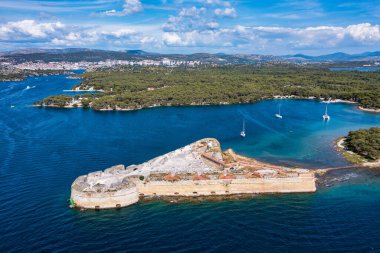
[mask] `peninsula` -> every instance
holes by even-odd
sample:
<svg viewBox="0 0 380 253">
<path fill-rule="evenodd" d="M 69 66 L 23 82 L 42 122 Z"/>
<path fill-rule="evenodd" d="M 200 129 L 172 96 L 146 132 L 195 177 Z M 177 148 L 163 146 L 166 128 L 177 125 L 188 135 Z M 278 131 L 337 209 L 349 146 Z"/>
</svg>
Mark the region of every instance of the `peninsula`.
<svg viewBox="0 0 380 253">
<path fill-rule="evenodd" d="M 78 76 L 84 79 L 79 84 L 74 86 L 71 90 L 103 91 L 73 96 L 61 95 L 50 96 L 35 104 L 42 106 L 67 108 L 86 107 L 100 111 L 108 111 L 113 110 L 122 111 L 135 110 L 154 107 L 175 106 L 208 105 L 244 104 L 266 99 L 281 98 L 302 98 L 323 100 L 356 102 L 361 109 L 375 111 L 380 108 L 380 102 L 378 94 L 380 94 L 380 72 L 330 71 L 327 65 L 306 65 L 266 63 L 268 64 L 247 65 L 178 67 L 173 68 L 158 66 L 127 66 L 90 70 Z"/>
<path fill-rule="evenodd" d="M 94 172 L 79 177 L 72 183 L 70 203 L 72 207 L 87 209 L 108 209 L 125 207 L 137 203 L 142 198 L 166 197 L 222 196 L 246 194 L 316 192 L 315 173 L 306 169 L 288 168 L 268 164 L 235 154 L 231 149 L 222 152 L 219 142 L 215 139 L 205 138 L 181 148 L 138 165 L 131 165 L 127 167 L 120 165 L 114 166 L 103 171 Z"/>
</svg>

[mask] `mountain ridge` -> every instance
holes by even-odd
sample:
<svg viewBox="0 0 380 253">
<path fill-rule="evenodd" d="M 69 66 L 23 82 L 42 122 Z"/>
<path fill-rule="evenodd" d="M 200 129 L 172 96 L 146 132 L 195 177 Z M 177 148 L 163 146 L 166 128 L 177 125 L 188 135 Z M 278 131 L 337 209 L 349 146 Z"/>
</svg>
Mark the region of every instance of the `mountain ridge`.
<svg viewBox="0 0 380 253">
<path fill-rule="evenodd" d="M 0 56 L 17 61 L 30 61 L 37 60 L 64 61 L 65 57 L 71 61 L 99 61 L 108 59 L 125 60 L 135 60 L 150 59 L 155 60 L 160 58 L 169 57 L 175 60 L 202 60 L 208 62 L 222 62 L 239 64 L 261 62 L 267 62 L 280 61 L 296 63 L 319 62 L 338 62 L 361 61 L 376 61 L 380 60 L 380 51 L 366 52 L 355 54 L 350 54 L 342 52 L 337 52 L 329 54 L 313 56 L 300 53 L 279 56 L 275 55 L 255 54 L 228 54 L 220 52 L 218 53 L 206 53 L 202 52 L 189 54 L 170 54 L 151 52 L 138 49 L 134 49 L 121 51 L 83 48 L 48 49 L 40 48 L 30 48 L 28 49 L 21 49 L 4 52 L 0 52 Z M 52 56 L 47 58 L 47 55 Z"/>
</svg>

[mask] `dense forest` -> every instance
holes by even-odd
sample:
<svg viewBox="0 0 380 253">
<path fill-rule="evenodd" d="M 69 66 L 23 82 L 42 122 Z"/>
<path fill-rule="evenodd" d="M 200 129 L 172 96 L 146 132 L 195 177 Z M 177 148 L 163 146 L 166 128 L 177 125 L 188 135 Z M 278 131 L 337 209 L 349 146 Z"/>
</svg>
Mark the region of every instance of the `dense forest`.
<svg viewBox="0 0 380 253">
<path fill-rule="evenodd" d="M 366 108 L 380 108 L 380 72 L 332 71 L 322 66 L 286 64 L 267 64 L 261 65 L 204 66 L 195 68 L 139 67 L 124 67 L 109 69 L 103 69 L 82 73 L 83 80 L 77 87 L 84 89 L 93 88 L 104 92 L 96 94 L 85 95 L 82 101 L 96 110 L 122 108 L 133 109 L 154 106 L 218 104 L 250 103 L 258 100 L 272 98 L 277 95 L 286 96 L 309 97 L 353 100 Z M 64 96 L 53 96 L 44 100 L 51 104 L 65 100 Z"/>
<path fill-rule="evenodd" d="M 345 145 L 347 149 L 361 156 L 371 160 L 375 160 L 380 159 L 380 127 L 374 127 L 367 129 L 362 129 L 355 131 L 350 131 L 345 141 Z"/>
</svg>

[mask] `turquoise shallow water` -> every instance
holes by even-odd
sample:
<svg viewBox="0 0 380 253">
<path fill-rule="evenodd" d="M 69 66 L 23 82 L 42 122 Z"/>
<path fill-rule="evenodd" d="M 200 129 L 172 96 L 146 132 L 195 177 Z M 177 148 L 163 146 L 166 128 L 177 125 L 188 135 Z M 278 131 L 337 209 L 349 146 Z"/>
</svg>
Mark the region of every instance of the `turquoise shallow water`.
<svg viewBox="0 0 380 253">
<path fill-rule="evenodd" d="M 79 81 L 60 76 L 30 78 L 21 82 L 0 82 L 0 172 L 0 252 L 30 252 L 34 251 L 61 252 L 155 251 L 164 252 L 176 251 L 185 252 L 324 252 L 328 250 L 340 252 L 380 252 L 379 231 L 380 219 L 377 214 L 380 209 L 380 174 L 375 171 L 357 171 L 337 172 L 331 175 L 316 194 L 273 195 L 261 196 L 250 200 L 177 204 L 158 202 L 142 203 L 125 209 L 94 212 L 82 212 L 67 208 L 71 183 L 77 176 L 117 164 L 139 163 L 204 137 L 217 137 L 224 148 L 234 148 L 237 152 L 270 162 L 287 165 L 299 165 L 312 168 L 341 166 L 347 164 L 333 149 L 332 141 L 350 130 L 372 126 L 380 125 L 380 115 L 359 112 L 353 105 L 329 104 L 329 110 L 332 120 L 327 123 L 321 122 L 325 104 L 302 100 L 265 101 L 249 105 L 171 108 L 160 108 L 131 112 L 97 112 L 79 109 L 68 110 L 47 108 L 40 109 L 29 106 L 34 101 L 69 88 Z M 247 139 L 239 138 L 243 117 L 246 121 Z M 284 119 L 279 121 L 274 116 L 280 103 Z M 28 85 L 35 88 L 25 89 Z"/>
</svg>

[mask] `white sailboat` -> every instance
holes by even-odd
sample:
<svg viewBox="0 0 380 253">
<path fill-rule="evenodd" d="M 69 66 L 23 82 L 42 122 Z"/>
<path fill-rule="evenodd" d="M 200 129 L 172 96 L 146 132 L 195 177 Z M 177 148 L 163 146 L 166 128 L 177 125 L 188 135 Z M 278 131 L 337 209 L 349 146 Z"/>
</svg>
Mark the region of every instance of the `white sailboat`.
<svg viewBox="0 0 380 253">
<path fill-rule="evenodd" d="M 279 112 L 276 114 L 275 115 L 276 118 L 282 119 L 283 117 L 281 114 L 280 108 L 281 110 L 281 105 L 279 105 Z"/>
<path fill-rule="evenodd" d="M 243 128 L 241 132 L 240 131 L 240 135 L 243 139 L 246 135 L 245 130 L 245 121 L 243 121 Z"/>
<path fill-rule="evenodd" d="M 330 117 L 327 112 L 327 108 L 328 104 L 326 102 L 325 113 L 323 116 L 323 120 L 325 121 L 329 121 L 330 119 Z"/>
</svg>

